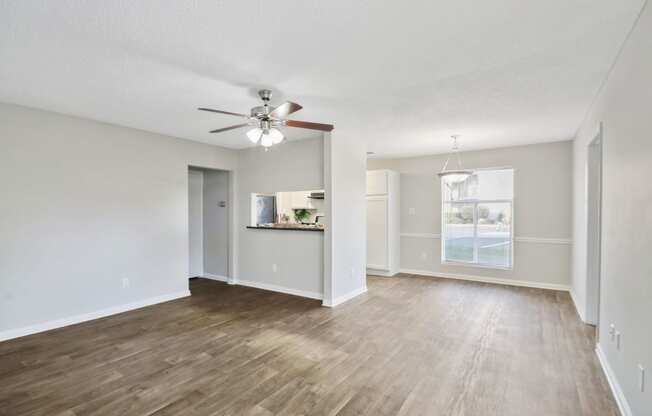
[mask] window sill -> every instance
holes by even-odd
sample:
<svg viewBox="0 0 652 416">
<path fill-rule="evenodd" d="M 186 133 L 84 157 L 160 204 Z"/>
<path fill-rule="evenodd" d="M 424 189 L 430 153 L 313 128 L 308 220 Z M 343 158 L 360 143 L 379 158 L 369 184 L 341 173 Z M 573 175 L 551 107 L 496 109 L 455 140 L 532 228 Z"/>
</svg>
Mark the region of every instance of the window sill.
<svg viewBox="0 0 652 416">
<path fill-rule="evenodd" d="M 513 270 L 513 266 L 498 266 L 486 265 L 474 263 L 457 262 L 449 261 L 442 261 L 441 264 L 445 266 L 454 266 L 467 267 L 487 269 L 500 270 L 510 271 Z"/>
</svg>

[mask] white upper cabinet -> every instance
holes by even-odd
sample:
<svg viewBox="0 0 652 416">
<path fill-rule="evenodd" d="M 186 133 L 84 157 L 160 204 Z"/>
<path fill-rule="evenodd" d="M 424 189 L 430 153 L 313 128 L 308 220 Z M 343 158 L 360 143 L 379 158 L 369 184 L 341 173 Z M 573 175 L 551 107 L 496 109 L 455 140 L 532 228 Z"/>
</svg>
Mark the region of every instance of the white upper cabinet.
<svg viewBox="0 0 652 416">
<path fill-rule="evenodd" d="M 368 273 L 378 275 L 391 276 L 399 272 L 400 264 L 400 174 L 394 171 L 386 170 L 367 171 L 367 267 Z"/>
</svg>

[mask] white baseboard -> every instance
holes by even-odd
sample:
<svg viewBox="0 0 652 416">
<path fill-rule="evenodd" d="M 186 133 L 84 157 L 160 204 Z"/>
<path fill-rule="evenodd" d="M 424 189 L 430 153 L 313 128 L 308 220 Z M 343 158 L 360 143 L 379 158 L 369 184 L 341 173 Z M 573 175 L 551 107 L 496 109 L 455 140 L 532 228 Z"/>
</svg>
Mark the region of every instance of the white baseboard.
<svg viewBox="0 0 652 416">
<path fill-rule="evenodd" d="M 332 300 L 333 301 L 325 300 L 323 301 L 322 305 L 328 307 L 334 307 L 354 298 L 366 292 L 368 287 L 364 286 L 359 288 L 344 295 L 338 297 Z"/>
<path fill-rule="evenodd" d="M 618 406 L 620 412 L 622 416 L 634 416 L 628 402 L 608 361 L 604 352 L 601 348 L 600 344 L 597 344 L 595 350 L 597 356 Z"/>
<path fill-rule="evenodd" d="M 235 284 L 266 290 L 276 292 L 288 294 L 312 299 L 316 299 L 321 300 L 323 297 L 322 293 L 299 290 L 271 284 L 252 281 L 238 279 Z"/>
<path fill-rule="evenodd" d="M 228 277 L 220 275 L 208 273 L 203 273 L 201 277 L 212 280 L 224 282 L 228 282 Z"/>
<path fill-rule="evenodd" d="M 525 287 L 537 288 L 564 291 L 570 291 L 570 285 L 553 284 L 540 282 L 518 280 L 480 276 L 476 276 L 472 275 L 437 272 L 423 270 L 405 269 L 401 269 L 400 273 L 412 274 L 425 276 L 446 278 L 450 279 L 463 280 L 487 283 Z"/>
<path fill-rule="evenodd" d="M 576 295 L 574 291 L 571 286 L 569 291 L 572 302 L 578 315 L 582 322 L 587 323 L 583 313 L 583 310 L 580 306 L 576 299 L 577 299 Z"/>
<path fill-rule="evenodd" d="M 168 301 L 189 296 L 191 295 L 189 290 L 154 297 L 131 303 L 115 306 L 88 313 L 50 321 L 25 327 L 7 330 L 0 332 L 0 341 L 3 341 L 67 326 L 104 317 Z"/>
<path fill-rule="evenodd" d="M 387 277 L 391 277 L 397 274 L 399 272 L 391 272 L 391 271 L 375 269 L 371 268 L 367 268 L 366 270 L 366 274 L 368 275 L 377 276 Z"/>
</svg>

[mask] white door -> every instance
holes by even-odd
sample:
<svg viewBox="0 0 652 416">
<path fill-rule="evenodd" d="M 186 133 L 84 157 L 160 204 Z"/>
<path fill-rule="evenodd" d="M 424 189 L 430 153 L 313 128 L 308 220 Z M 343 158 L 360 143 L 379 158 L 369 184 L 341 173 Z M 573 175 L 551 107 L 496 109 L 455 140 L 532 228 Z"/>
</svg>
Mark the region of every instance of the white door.
<svg viewBox="0 0 652 416">
<path fill-rule="evenodd" d="M 367 267 L 374 269 L 384 270 L 388 269 L 388 245 L 387 235 L 388 227 L 387 220 L 388 210 L 387 197 L 383 196 L 379 197 L 367 197 Z"/>
<path fill-rule="evenodd" d="M 190 170 L 188 174 L 189 185 L 188 187 L 189 193 L 188 198 L 189 226 L 189 277 L 195 277 L 202 276 L 204 272 L 203 267 L 203 172 Z"/>
</svg>

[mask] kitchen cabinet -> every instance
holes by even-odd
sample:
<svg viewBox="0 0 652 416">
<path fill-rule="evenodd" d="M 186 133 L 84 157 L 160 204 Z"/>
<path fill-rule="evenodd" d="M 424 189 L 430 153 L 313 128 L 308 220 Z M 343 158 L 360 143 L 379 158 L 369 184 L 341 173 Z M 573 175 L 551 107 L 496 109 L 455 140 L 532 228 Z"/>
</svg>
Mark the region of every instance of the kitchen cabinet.
<svg viewBox="0 0 652 416">
<path fill-rule="evenodd" d="M 291 203 L 293 209 L 313 209 L 311 201 L 308 197 L 310 195 L 310 191 L 295 191 L 297 192 L 292 192 Z"/>
<path fill-rule="evenodd" d="M 367 172 L 367 273 L 377 275 L 392 276 L 399 272 L 400 266 L 400 173 L 389 170 L 375 170 Z"/>
</svg>

